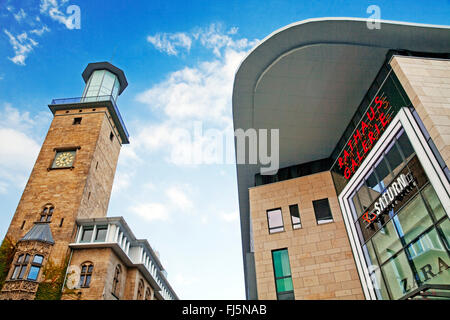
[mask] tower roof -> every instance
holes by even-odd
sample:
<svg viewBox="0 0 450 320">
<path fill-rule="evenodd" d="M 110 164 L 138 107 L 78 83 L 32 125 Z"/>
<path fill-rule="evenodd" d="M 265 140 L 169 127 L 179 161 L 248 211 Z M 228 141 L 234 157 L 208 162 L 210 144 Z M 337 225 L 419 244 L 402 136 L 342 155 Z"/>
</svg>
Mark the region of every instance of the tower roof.
<svg viewBox="0 0 450 320">
<path fill-rule="evenodd" d="M 123 71 L 108 62 L 98 62 L 94 63 L 89 63 L 85 69 L 82 74 L 84 80 L 86 84 L 89 79 L 90 75 L 96 70 L 107 70 L 111 72 L 117 76 L 120 84 L 119 95 L 124 91 L 128 84 L 127 80 Z"/>
<path fill-rule="evenodd" d="M 18 241 L 39 241 L 54 244 L 54 242 L 51 231 L 49 225 L 49 223 L 42 223 L 36 222 L 32 228 Z"/>
</svg>

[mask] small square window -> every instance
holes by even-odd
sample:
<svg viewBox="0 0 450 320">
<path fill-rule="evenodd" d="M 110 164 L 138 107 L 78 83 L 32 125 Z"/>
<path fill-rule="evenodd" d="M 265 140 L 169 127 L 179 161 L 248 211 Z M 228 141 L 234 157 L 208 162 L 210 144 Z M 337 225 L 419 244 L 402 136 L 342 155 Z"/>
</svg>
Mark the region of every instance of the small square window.
<svg viewBox="0 0 450 320">
<path fill-rule="evenodd" d="M 279 209 L 275 209 L 269 210 L 267 212 L 267 216 L 269 229 L 269 233 L 275 233 L 284 231 L 284 227 L 281 208 L 277 208 Z"/>
<path fill-rule="evenodd" d="M 289 207 L 291 218 L 292 225 L 293 229 L 300 229 L 301 227 L 301 223 L 299 209 L 297 204 L 293 204 L 295 205 L 290 205 Z"/>
<path fill-rule="evenodd" d="M 326 223 L 333 222 L 333 219 L 330 207 L 328 198 L 324 198 L 326 199 L 315 200 L 313 201 L 313 205 L 316 218 L 317 224 L 322 224 Z"/>
<path fill-rule="evenodd" d="M 76 117 L 75 119 L 74 117 L 73 124 L 73 125 L 77 125 L 81 124 L 81 122 L 82 118 L 80 117 Z"/>
</svg>

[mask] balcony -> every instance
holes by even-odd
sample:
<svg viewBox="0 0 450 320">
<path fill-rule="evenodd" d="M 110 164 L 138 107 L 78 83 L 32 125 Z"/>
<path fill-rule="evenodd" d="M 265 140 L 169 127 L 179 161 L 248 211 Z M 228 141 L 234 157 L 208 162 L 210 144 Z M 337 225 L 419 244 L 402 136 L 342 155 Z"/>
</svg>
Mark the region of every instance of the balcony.
<svg viewBox="0 0 450 320">
<path fill-rule="evenodd" d="M 106 95 L 104 96 L 76 97 L 70 98 L 53 99 L 50 105 L 48 105 L 53 114 L 58 110 L 69 109 L 76 109 L 86 105 L 106 105 L 118 130 L 122 140 L 123 144 L 129 144 L 129 134 L 127 130 L 119 110 L 114 99 L 112 95 Z"/>
</svg>

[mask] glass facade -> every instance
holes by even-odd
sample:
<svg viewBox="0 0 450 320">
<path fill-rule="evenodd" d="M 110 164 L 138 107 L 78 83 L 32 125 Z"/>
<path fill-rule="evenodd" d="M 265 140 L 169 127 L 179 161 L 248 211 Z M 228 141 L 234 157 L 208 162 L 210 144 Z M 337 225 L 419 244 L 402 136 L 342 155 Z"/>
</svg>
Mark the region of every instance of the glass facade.
<svg viewBox="0 0 450 320">
<path fill-rule="evenodd" d="M 363 180 L 353 192 L 348 201 L 376 295 L 378 299 L 400 299 L 412 291 L 426 284 L 450 284 L 450 269 L 449 236 L 450 221 L 435 191 L 423 169 L 405 132 L 401 130 L 387 146 L 381 157 L 373 165 Z M 402 189 L 396 183 L 402 175 L 412 177 L 411 184 Z M 383 208 L 373 221 L 367 219 L 367 213 L 372 212 L 381 206 Z"/>
<path fill-rule="evenodd" d="M 120 85 L 117 76 L 110 72 L 106 70 L 97 70 L 92 73 L 89 79 L 84 90 L 83 97 L 112 96 L 116 101 Z"/>
</svg>

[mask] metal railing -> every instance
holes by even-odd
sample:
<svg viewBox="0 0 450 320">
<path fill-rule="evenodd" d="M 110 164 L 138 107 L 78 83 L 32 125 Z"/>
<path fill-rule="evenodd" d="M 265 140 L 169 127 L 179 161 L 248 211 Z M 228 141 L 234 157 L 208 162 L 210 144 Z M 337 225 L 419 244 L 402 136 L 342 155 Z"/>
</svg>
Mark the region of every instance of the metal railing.
<svg viewBox="0 0 450 320">
<path fill-rule="evenodd" d="M 129 134 L 127 130 L 113 96 L 111 95 L 105 95 L 103 96 L 98 96 L 80 97 L 66 98 L 56 99 L 52 99 L 51 105 L 55 105 L 72 104 L 80 103 L 105 102 L 111 102 L 111 106 L 112 105 L 120 123 L 127 137 L 129 137 Z"/>
</svg>

